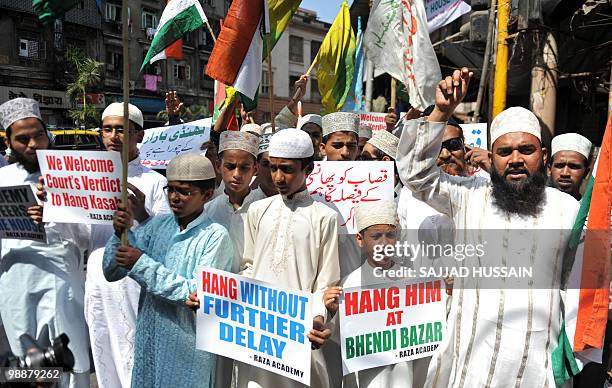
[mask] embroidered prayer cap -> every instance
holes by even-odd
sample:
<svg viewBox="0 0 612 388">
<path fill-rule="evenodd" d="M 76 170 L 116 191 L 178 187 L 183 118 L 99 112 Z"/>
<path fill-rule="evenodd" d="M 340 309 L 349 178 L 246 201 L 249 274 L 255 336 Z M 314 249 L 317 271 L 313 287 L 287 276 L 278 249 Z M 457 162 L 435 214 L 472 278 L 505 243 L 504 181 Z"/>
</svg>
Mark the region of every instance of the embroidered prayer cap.
<svg viewBox="0 0 612 388">
<path fill-rule="evenodd" d="M 258 155 L 262 153 L 266 152 L 269 150 L 270 140 L 273 135 L 274 134 L 265 134 L 260 137 L 259 142 L 259 146 Z"/>
<path fill-rule="evenodd" d="M 262 134 L 273 134 L 272 127 L 271 123 L 265 123 L 261 125 Z"/>
<path fill-rule="evenodd" d="M 360 138 L 364 138 L 371 139 L 373 134 L 372 128 L 369 125 L 360 123 L 359 128 L 359 136 Z"/>
<path fill-rule="evenodd" d="M 302 129 L 303 126 L 310 123 L 315 124 L 322 128 L 322 118 L 320 115 L 314 114 L 309 114 L 302 116 L 298 121 L 297 129 Z"/>
<path fill-rule="evenodd" d="M 14 123 L 19 120 L 30 118 L 36 118 L 43 122 L 40 111 L 38 102 L 29 98 L 15 98 L 0 105 L 0 125 L 6 130 Z"/>
<path fill-rule="evenodd" d="M 257 157 L 259 146 L 259 136 L 249 132 L 235 131 L 225 131 L 221 133 L 220 137 L 218 153 L 220 154 L 226 150 L 242 150 L 251 154 L 255 157 Z"/>
<path fill-rule="evenodd" d="M 171 160 L 167 167 L 166 174 L 167 181 L 199 181 L 217 178 L 212 164 L 208 158 L 199 154 L 193 153 L 182 153 Z"/>
<path fill-rule="evenodd" d="M 306 132 L 295 128 L 287 128 L 289 129 L 280 130 L 271 137 L 268 151 L 270 157 L 274 157 L 292 159 L 300 159 L 312 157 L 314 154 L 311 138 Z"/>
<path fill-rule="evenodd" d="M 254 134 L 258 136 L 260 136 L 263 134 L 262 127 L 257 124 L 252 123 L 249 123 L 245 124 L 241 127 L 240 132 L 246 132 Z"/>
<path fill-rule="evenodd" d="M 327 136 L 334 132 L 343 131 L 349 131 L 354 133 L 359 134 L 359 128 L 360 120 L 359 115 L 354 113 L 348 112 L 334 112 L 326 115 L 322 117 L 322 121 L 323 137 Z"/>
<path fill-rule="evenodd" d="M 356 205 L 353 210 L 358 231 L 362 231 L 370 226 L 382 224 L 383 225 L 397 225 L 397 208 L 394 202 L 386 200 L 379 200 L 381 201 L 366 202 L 362 202 Z"/>
<path fill-rule="evenodd" d="M 491 145 L 501 136 L 509 133 L 522 132 L 531 134 L 541 140 L 541 128 L 537 117 L 530 110 L 520 107 L 512 107 L 503 111 L 496 116 L 491 125 Z"/>
<path fill-rule="evenodd" d="M 581 135 L 576 133 L 567 133 L 556 136 L 552 139 L 551 146 L 551 154 L 552 156 L 559 151 L 573 151 L 579 153 L 589 160 L 592 144 L 588 139 Z"/>
<path fill-rule="evenodd" d="M 399 138 L 390 132 L 383 130 L 374 131 L 373 136 L 367 142 L 381 151 L 395 160 L 397 152 L 399 142 Z"/>
<path fill-rule="evenodd" d="M 112 116 L 116 116 L 123 117 L 124 113 L 123 102 L 117 102 L 109 104 L 102 114 L 102 121 L 107 117 Z M 144 124 L 143 115 L 140 109 L 134 105 L 128 103 L 129 120 L 143 128 L 144 128 Z"/>
</svg>

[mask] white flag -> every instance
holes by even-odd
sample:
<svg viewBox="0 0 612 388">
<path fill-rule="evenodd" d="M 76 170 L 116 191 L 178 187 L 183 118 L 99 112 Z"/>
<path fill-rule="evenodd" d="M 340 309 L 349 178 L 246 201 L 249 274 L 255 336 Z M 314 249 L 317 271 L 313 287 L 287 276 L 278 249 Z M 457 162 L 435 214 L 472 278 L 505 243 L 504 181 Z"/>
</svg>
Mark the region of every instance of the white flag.
<svg viewBox="0 0 612 388">
<path fill-rule="evenodd" d="M 372 61 L 377 69 L 387 73 L 401 82 L 408 88 L 411 105 L 422 110 L 435 102 L 435 89 L 441 78 L 441 74 L 438 62 L 428 34 L 428 24 L 423 0 L 374 0 L 372 5 L 364 40 L 367 55 Z"/>
</svg>

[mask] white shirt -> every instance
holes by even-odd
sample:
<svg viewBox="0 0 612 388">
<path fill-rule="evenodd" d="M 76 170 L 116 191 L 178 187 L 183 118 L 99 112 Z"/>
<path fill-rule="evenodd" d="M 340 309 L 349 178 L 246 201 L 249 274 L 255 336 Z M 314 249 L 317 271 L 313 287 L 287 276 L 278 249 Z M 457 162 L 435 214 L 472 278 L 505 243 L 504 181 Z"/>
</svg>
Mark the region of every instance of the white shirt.
<svg viewBox="0 0 612 388">
<path fill-rule="evenodd" d="M 549 276 L 551 288 L 512 289 L 509 282 L 499 280 L 501 288 L 462 287 L 461 281 L 455 280 L 451 309 L 448 319 L 446 336 L 430 364 L 426 387 L 480 387 L 491 386 L 497 388 L 555 386 L 551 363 L 551 352 L 557 345 L 561 319 L 560 304 L 560 289 L 552 283 L 561 276 L 567 243 L 578 208 L 577 200 L 568 195 L 552 188 L 545 188 L 545 197 L 540 215 L 536 217 L 523 217 L 506 213 L 493 204 L 490 181 L 480 177 L 453 177 L 442 172 L 435 164 L 442 140 L 445 124 L 412 120 L 405 122 L 398 150 L 397 164 L 400 176 L 405 185 L 415 192 L 415 196 L 452 218 L 455 229 L 455 244 L 472 244 L 483 243 L 481 233 L 507 242 L 485 251 L 478 260 L 489 266 L 509 265 L 508 260 L 526 259 L 533 264 L 539 284 L 546 284 L 540 277 L 544 274 Z"/>
<path fill-rule="evenodd" d="M 235 209 L 229 200 L 228 194 L 224 191 L 210 202 L 205 205 L 205 211 L 212 220 L 224 226 L 230 234 L 234 247 L 234 261 L 232 265 L 232 272 L 236 273 L 239 272 L 244 250 L 244 231 L 247 212 L 251 204 L 256 201 L 266 198 L 266 196 L 260 188 L 250 191 L 248 195 L 244 198 L 243 203 L 239 208 Z"/>
<path fill-rule="evenodd" d="M 47 239 L 47 244 L 30 240 L 1 239 L 0 282 L 0 312 L 11 350 L 19 356 L 26 354 L 18 338 L 26 332 L 33 338 L 41 337 L 43 325 L 48 325 L 48 338 L 52 339 L 63 333 L 67 334 L 70 340 L 68 346 L 75 358 L 74 372 L 78 373 L 87 372 L 90 368 L 88 349 L 89 344 L 83 308 L 84 289 L 83 274 L 83 256 L 89 237 L 89 229 L 87 225 L 71 223 L 44 223 Z M 35 188 L 41 172 L 29 174 L 18 162 L 0 169 L 0 187 L 28 184 Z"/>
</svg>

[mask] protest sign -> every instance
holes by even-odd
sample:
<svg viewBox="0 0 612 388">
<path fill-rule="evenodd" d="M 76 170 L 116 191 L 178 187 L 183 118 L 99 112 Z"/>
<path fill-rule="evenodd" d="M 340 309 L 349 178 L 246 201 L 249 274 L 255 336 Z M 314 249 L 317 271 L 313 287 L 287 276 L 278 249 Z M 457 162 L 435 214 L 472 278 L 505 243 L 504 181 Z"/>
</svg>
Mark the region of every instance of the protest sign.
<svg viewBox="0 0 612 388">
<path fill-rule="evenodd" d="M 340 333 L 343 368 L 344 375 L 358 371 L 431 356 L 441 343 L 445 335 L 446 306 L 443 280 L 408 282 L 399 282 L 377 288 L 358 287 L 354 288 L 345 288 L 339 307 Z"/>
<path fill-rule="evenodd" d="M 200 146 L 205 142 L 209 141 L 211 126 L 211 118 L 186 123 L 172 126 L 147 129 L 142 142 L 139 146 L 140 152 L 141 164 L 151 168 L 165 169 L 171 159 L 181 153 L 190 152 L 200 152 Z"/>
<path fill-rule="evenodd" d="M 300 291 L 284 289 L 238 275 L 200 266 L 197 279 L 198 285 L 197 292 L 201 307 L 197 310 L 196 348 L 237 360 L 297 381 L 310 386 L 311 345 L 306 335 L 312 326 L 311 294 Z"/>
<path fill-rule="evenodd" d="M 360 123 L 368 125 L 374 130 L 386 130 L 387 126 L 384 120 L 386 113 L 372 112 L 360 112 Z"/>
<path fill-rule="evenodd" d="M 449 24 L 463 15 L 471 11 L 471 6 L 462 0 L 426 0 L 425 6 L 427 17 L 428 29 L 429 33 Z"/>
<path fill-rule="evenodd" d="M 112 217 L 121 199 L 122 162 L 119 152 L 103 151 L 72 151 L 38 150 L 37 155 L 47 194 L 47 200 L 44 211 L 43 218 L 44 222 L 81 223 L 90 224 L 112 224 Z"/>
<path fill-rule="evenodd" d="M 474 147 L 482 148 L 487 149 L 487 123 L 475 123 L 471 124 L 460 124 L 464 134 L 465 144 Z"/>
<path fill-rule="evenodd" d="M 31 240 L 42 242 L 46 242 L 46 236 L 44 226 L 41 224 L 37 226 L 27 214 L 27 209 L 37 203 L 30 185 L 18 185 L 20 186 L 0 187 L 0 238 L 5 238 Z"/>
<path fill-rule="evenodd" d="M 354 206 L 359 203 L 385 200 L 394 201 L 394 162 L 388 161 L 349 161 L 345 162 L 335 161 L 316 162 L 313 171 L 306 180 L 307 187 L 313 199 L 324 203 L 340 213 L 341 217 L 340 228 L 340 234 L 353 234 L 357 233 L 353 210 Z"/>
</svg>

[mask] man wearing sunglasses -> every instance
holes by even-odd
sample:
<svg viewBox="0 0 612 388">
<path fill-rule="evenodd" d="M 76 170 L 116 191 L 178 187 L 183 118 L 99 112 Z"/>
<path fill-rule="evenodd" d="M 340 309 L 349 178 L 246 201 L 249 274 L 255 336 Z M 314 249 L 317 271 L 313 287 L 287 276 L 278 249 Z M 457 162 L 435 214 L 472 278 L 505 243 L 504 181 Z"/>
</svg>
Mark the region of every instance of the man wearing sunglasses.
<svg viewBox="0 0 612 388">
<path fill-rule="evenodd" d="M 100 388 L 130 387 L 134 352 L 134 339 L 140 287 L 133 279 L 126 277 L 116 282 L 110 283 L 105 279 L 102 269 L 104 246 L 113 234 L 113 227 L 109 225 L 93 225 L 90 243 L 85 288 L 85 310 L 97 379 Z M 137 144 L 142 141 L 144 134 L 142 112 L 135 106 L 129 103 L 129 142 L 128 183 L 130 207 L 136 221 L 135 229 L 146 222 L 151 216 L 170 212 L 166 195 L 163 189 L 167 182 L 165 177 L 149 168 L 141 165 Z M 123 114 L 123 103 L 117 102 L 109 105 L 102 114 L 102 125 L 100 131 L 103 143 L 107 151 L 121 152 L 123 145 L 125 132 Z"/>
</svg>

